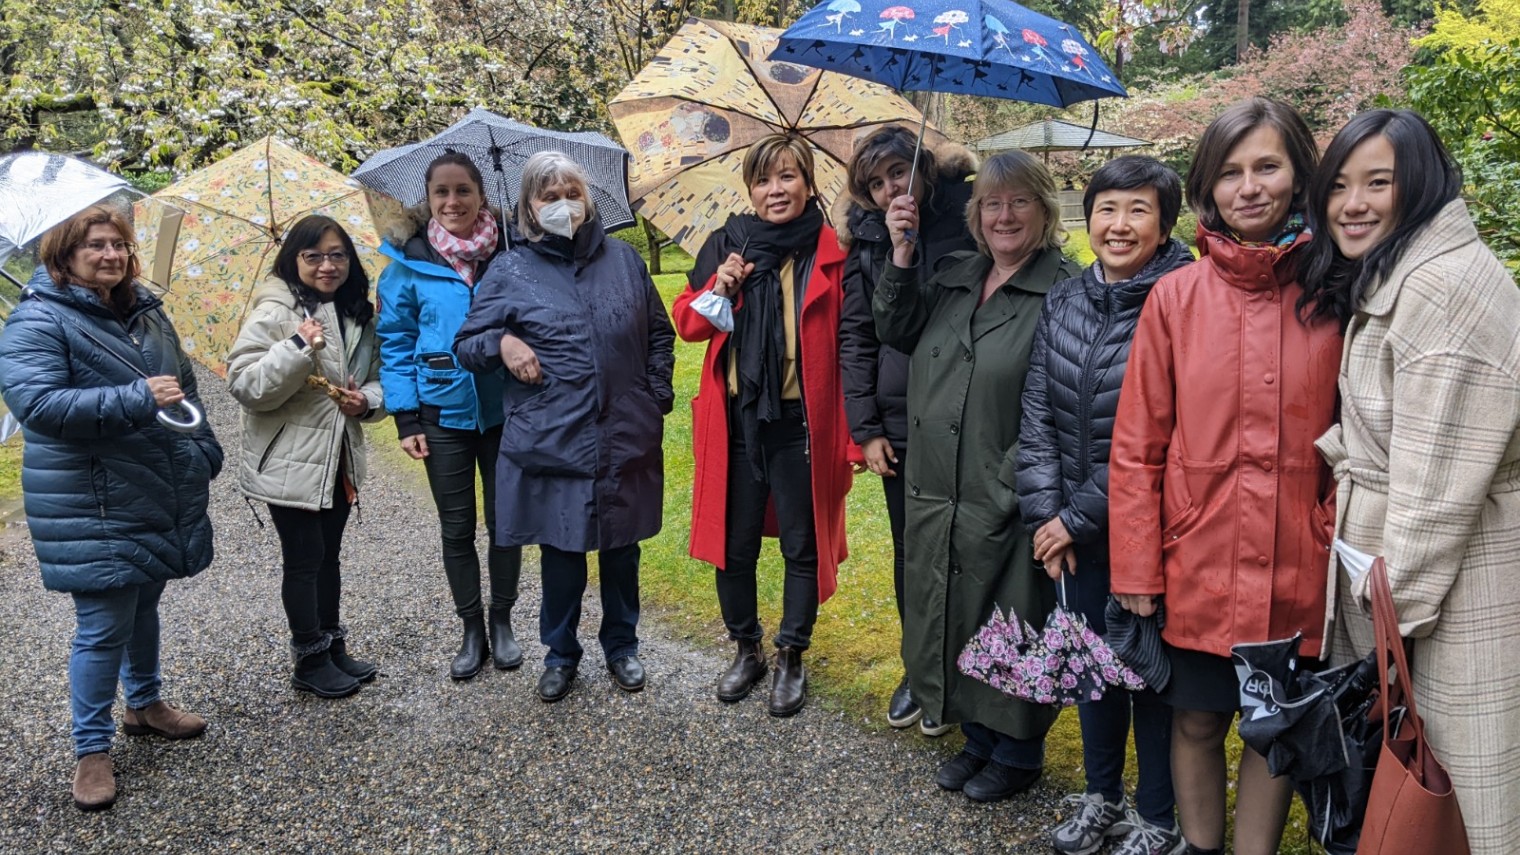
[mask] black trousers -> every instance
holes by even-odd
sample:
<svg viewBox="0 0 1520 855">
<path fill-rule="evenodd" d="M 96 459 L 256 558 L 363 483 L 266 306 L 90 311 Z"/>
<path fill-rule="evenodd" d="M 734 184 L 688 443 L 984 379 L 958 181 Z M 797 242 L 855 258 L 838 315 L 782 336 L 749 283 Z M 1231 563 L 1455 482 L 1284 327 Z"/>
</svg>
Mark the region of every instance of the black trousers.
<svg viewBox="0 0 1520 855">
<path fill-rule="evenodd" d="M 716 572 L 716 590 L 724 622 L 732 640 L 757 641 L 764 637 L 758 615 L 756 574 L 768 499 L 774 504 L 785 568 L 781 626 L 774 640 L 775 646 L 808 649 L 818 610 L 818 554 L 806 429 L 800 402 L 785 402 L 783 418 L 760 426 L 758 441 L 765 479 L 756 480 L 740 430 L 731 426 L 726 519 L 725 568 Z"/>
<path fill-rule="evenodd" d="M 588 582 L 587 553 L 563 551 L 547 545 L 541 545 L 541 574 L 543 593 L 540 621 L 540 639 L 547 649 L 545 667 L 577 666 L 584 652 L 577 635 L 583 598 Z M 607 664 L 638 653 L 637 625 L 640 612 L 638 577 L 641 547 L 636 543 L 626 546 L 600 550 L 598 556 L 601 601 L 603 614 L 598 638 Z"/>
<path fill-rule="evenodd" d="M 900 625 L 904 617 L 905 590 L 904 586 L 905 556 L 904 534 L 905 530 L 905 468 L 907 459 L 906 442 L 901 446 L 894 444 L 894 451 L 899 461 L 891 466 L 898 475 L 881 479 L 888 513 L 893 547 L 893 570 L 894 588 Z"/>
<path fill-rule="evenodd" d="M 341 573 L 339 559 L 343 535 L 351 509 L 343 484 L 341 469 L 335 479 L 331 508 L 317 512 L 269 504 L 270 517 L 280 540 L 283 568 L 281 595 L 293 643 L 298 648 L 320 641 L 323 632 L 336 630 L 340 624 Z"/>
<path fill-rule="evenodd" d="M 444 569 L 458 616 L 469 619 L 483 614 L 480 563 L 476 547 L 477 520 L 476 471 L 481 479 L 486 525 L 489 535 L 487 566 L 490 579 L 490 605 L 493 610 L 509 611 L 517 601 L 521 564 L 521 547 L 496 547 L 496 467 L 502 430 L 499 426 L 483 432 L 442 427 L 425 411 L 420 418 L 430 453 L 423 460 L 440 521 Z"/>
</svg>

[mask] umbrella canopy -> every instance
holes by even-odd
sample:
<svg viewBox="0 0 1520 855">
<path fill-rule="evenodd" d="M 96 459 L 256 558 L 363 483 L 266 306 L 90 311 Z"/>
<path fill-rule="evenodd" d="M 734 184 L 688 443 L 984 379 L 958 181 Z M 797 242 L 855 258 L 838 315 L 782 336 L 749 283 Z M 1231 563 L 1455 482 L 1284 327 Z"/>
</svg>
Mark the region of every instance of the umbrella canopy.
<svg viewBox="0 0 1520 855">
<path fill-rule="evenodd" d="M 818 194 L 826 210 L 847 186 L 846 166 L 856 140 L 885 125 L 919 126 L 923 116 L 907 100 L 883 87 L 855 78 L 767 58 L 783 31 L 759 26 L 695 19 L 688 21 L 642 71 L 609 104 L 620 135 L 635 155 L 633 191 L 638 211 L 693 255 L 710 232 L 723 225 L 730 214 L 751 210 L 750 197 L 739 170 L 746 150 L 756 139 L 778 132 L 798 135 L 813 145 Z M 931 139 L 944 140 L 938 131 L 930 130 Z"/>
<path fill-rule="evenodd" d="M 1015 149 L 1036 152 L 1079 150 L 1098 148 L 1123 148 L 1149 146 L 1151 141 L 1129 137 L 1055 119 L 1049 118 L 978 140 L 971 145 L 976 151 L 1001 151 Z"/>
<path fill-rule="evenodd" d="M 153 198 L 184 210 L 183 219 L 161 218 L 157 231 L 139 224 L 137 238 L 146 266 L 150 263 L 156 283 L 167 288 L 164 299 L 187 353 L 225 377 L 225 359 L 239 331 L 253 287 L 268 274 L 279 244 L 289 227 L 308 214 L 321 214 L 335 219 L 353 239 L 358 256 L 373 284 L 388 259 L 377 252 L 380 240 L 374 221 L 400 209 L 398 203 L 366 190 L 355 181 L 282 142 L 269 136 L 158 191 Z"/>
<path fill-rule="evenodd" d="M 1072 26 L 1034 12 L 1008 0 L 911 0 L 906 4 L 891 0 L 825 0 L 787 29 L 771 57 L 842 72 L 879 82 L 901 91 L 934 91 L 1010 99 L 1063 107 L 1081 101 L 1127 94 L 1089 43 Z"/>
<path fill-rule="evenodd" d="M 129 186 L 126 180 L 79 159 L 63 155 L 34 151 L 26 151 L 0 156 L 0 263 L 49 229 L 89 206 Z"/>
<path fill-rule="evenodd" d="M 352 175 L 363 184 L 412 206 L 426 198 L 425 173 L 432 160 L 449 150 L 467 155 L 482 173 L 488 202 L 509 215 L 516 206 L 523 162 L 540 151 L 561 151 L 585 170 L 593 199 L 605 230 L 613 231 L 633 225 L 636 221 L 629 204 L 628 181 L 628 152 L 605 135 L 593 132 L 560 132 L 536 128 L 478 107 L 445 130 L 427 140 L 379 152 L 364 162 Z"/>
</svg>

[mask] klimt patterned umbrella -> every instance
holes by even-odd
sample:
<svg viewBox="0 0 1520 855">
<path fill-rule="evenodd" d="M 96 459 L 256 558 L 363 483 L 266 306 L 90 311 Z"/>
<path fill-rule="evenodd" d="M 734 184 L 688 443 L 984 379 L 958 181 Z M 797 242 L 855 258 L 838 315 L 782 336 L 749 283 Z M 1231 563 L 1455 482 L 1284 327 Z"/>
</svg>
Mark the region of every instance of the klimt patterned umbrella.
<svg viewBox="0 0 1520 855">
<path fill-rule="evenodd" d="M 327 215 L 337 221 L 353 239 L 358 256 L 373 284 L 387 260 L 377 252 L 380 241 L 374 219 L 399 212 L 399 203 L 364 188 L 358 182 L 269 136 L 160 190 L 154 197 L 185 211 L 183 220 L 160 219 L 157 231 L 140 224 L 153 218 L 138 217 L 138 240 L 145 270 L 168 270 L 164 300 L 188 354 L 225 376 L 225 359 L 239 331 L 253 287 L 268 274 L 279 245 L 291 225 L 309 214 Z"/>
<path fill-rule="evenodd" d="M 631 192 L 637 211 L 694 255 L 710 232 L 723 225 L 730 214 L 750 210 L 749 196 L 739 171 L 745 151 L 757 139 L 776 132 L 796 134 L 809 142 L 814 150 L 819 195 L 826 210 L 846 187 L 846 166 L 856 140 L 885 125 L 919 126 L 923 117 L 909 102 L 881 85 L 788 62 L 767 60 L 782 31 L 760 26 L 694 19 L 687 22 L 655 57 L 609 104 L 619 134 L 635 157 Z M 830 0 L 834 17 L 827 26 L 845 28 L 860 8 L 858 0 Z M 930 139 L 944 139 L 931 128 Z"/>
</svg>

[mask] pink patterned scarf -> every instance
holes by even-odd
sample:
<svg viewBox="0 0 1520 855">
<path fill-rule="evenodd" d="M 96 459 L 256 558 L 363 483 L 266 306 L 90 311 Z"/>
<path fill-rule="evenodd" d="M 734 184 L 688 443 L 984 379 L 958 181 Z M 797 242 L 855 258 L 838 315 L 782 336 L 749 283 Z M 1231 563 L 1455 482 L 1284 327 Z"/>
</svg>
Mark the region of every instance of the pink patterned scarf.
<svg viewBox="0 0 1520 855">
<path fill-rule="evenodd" d="M 451 233 L 434 218 L 429 220 L 427 234 L 430 243 L 445 259 L 467 284 L 473 286 L 477 262 L 489 258 L 497 246 L 498 227 L 488 208 L 482 207 L 469 238 L 460 238 Z"/>
</svg>

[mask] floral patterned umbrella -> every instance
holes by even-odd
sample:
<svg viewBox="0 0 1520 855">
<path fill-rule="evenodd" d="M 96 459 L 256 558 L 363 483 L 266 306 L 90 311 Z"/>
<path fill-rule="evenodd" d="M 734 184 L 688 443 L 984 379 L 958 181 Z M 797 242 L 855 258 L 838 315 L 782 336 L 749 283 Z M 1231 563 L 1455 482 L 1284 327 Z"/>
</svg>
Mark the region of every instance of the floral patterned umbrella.
<svg viewBox="0 0 1520 855">
<path fill-rule="evenodd" d="M 1066 607 L 1064 573 L 1059 586 L 1060 604 L 1051 613 L 1042 632 L 1036 634 L 1030 625 L 1009 611 L 1007 619 L 1000 616 L 995 606 L 992 617 L 969 642 L 958 659 L 958 669 L 1010 696 L 1038 704 L 1068 706 L 1087 700 L 1099 700 L 1111 685 L 1131 690 L 1146 688 L 1143 679 L 1121 661 L 1112 649 L 1089 627 L 1085 618 Z"/>
<path fill-rule="evenodd" d="M 138 241 L 147 277 L 166 290 L 164 301 L 189 354 L 225 377 L 225 358 L 237 336 L 253 287 L 268 274 L 281 239 L 292 224 L 310 214 L 322 214 L 337 220 L 354 240 L 358 256 L 373 284 L 387 260 L 377 250 L 381 240 L 374 222 L 400 210 L 398 204 L 272 137 L 266 137 L 215 163 L 194 172 L 155 194 L 153 198 L 185 211 L 183 218 L 138 216 Z"/>
<path fill-rule="evenodd" d="M 918 128 L 923 117 L 907 100 L 878 84 L 785 61 L 767 61 L 782 30 L 736 23 L 693 19 L 683 26 L 645 68 L 608 105 L 621 138 L 635 159 L 630 180 L 634 208 L 693 255 L 730 214 L 752 209 L 739 172 L 745 150 L 760 137 L 777 132 L 794 133 L 806 139 L 814 149 L 819 195 L 826 210 L 846 188 L 846 166 L 856 140 L 887 124 Z M 830 27 L 838 27 L 861 7 L 857 0 L 829 0 Z M 931 145 L 945 138 L 931 127 Z"/>
</svg>

